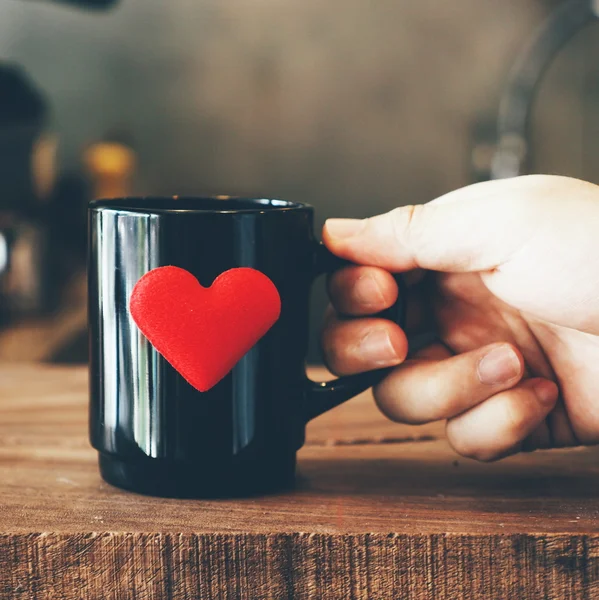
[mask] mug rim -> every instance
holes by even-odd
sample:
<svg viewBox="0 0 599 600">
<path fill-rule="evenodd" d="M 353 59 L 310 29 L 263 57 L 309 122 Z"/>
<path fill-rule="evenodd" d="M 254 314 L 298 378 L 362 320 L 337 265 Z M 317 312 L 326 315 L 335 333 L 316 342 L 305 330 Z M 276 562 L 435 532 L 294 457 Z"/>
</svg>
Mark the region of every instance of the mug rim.
<svg viewBox="0 0 599 600">
<path fill-rule="evenodd" d="M 100 210 L 104 209 L 149 214 L 165 213 L 174 214 L 184 213 L 201 214 L 234 214 L 245 213 L 264 214 L 306 210 L 310 212 L 314 208 L 308 204 L 271 198 L 226 196 L 222 195 L 208 196 L 137 196 L 118 198 L 103 198 L 91 200 L 88 204 L 89 210 Z M 215 205 L 222 203 L 222 208 Z M 201 206 L 203 202 L 205 206 Z"/>
</svg>

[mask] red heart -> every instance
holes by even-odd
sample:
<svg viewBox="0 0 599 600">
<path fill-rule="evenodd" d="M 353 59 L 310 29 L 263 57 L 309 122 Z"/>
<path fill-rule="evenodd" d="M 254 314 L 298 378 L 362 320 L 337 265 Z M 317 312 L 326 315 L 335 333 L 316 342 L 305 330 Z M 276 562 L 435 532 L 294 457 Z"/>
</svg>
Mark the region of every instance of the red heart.
<svg viewBox="0 0 599 600">
<path fill-rule="evenodd" d="M 130 300 L 130 312 L 137 326 L 159 353 L 195 388 L 206 392 L 227 375 L 239 360 L 257 343 L 279 318 L 281 306 L 279 293 L 271 280 L 264 274 L 251 268 L 235 268 L 222 273 L 209 288 L 204 288 L 192 274 L 184 269 L 172 266 L 155 268 L 143 276 L 135 285 Z"/>
</svg>

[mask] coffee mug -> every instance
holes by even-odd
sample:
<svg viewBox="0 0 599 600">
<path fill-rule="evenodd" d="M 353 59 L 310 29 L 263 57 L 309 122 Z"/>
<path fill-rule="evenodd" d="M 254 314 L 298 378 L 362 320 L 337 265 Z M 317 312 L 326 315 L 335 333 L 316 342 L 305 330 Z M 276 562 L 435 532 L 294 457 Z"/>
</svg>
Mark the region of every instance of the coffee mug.
<svg viewBox="0 0 599 600">
<path fill-rule="evenodd" d="M 212 497 L 253 495 L 290 487 L 295 479 L 296 453 L 304 443 L 306 422 L 364 391 L 380 380 L 387 370 L 374 371 L 322 383 L 308 380 L 305 369 L 309 324 L 308 314 L 311 285 L 316 277 L 349 264 L 335 257 L 313 235 L 313 209 L 309 205 L 269 199 L 163 197 L 96 200 L 89 204 L 90 443 L 98 450 L 100 473 L 109 484 L 137 492 L 167 497 Z M 280 316 L 262 338 L 235 365 L 225 377 L 207 391 L 198 391 L 154 347 L 134 322 L 130 308 L 131 295 L 137 282 L 151 270 L 171 265 L 189 272 L 207 289 L 221 273 L 239 267 L 250 267 L 267 276 L 277 289 L 280 300 Z M 380 316 L 394 319 L 403 326 L 405 298 L 401 292 L 397 304 Z"/>
</svg>

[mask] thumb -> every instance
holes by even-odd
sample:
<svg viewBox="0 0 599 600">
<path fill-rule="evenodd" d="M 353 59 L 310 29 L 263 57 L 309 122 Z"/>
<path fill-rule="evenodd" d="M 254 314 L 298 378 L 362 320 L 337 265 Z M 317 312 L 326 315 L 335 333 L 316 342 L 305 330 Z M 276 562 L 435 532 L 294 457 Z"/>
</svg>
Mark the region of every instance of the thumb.
<svg viewBox="0 0 599 600">
<path fill-rule="evenodd" d="M 588 197 L 589 187 L 597 194 L 595 186 L 577 180 L 551 176 L 527 176 L 512 179 L 480 183 L 456 191 L 424 205 L 400 207 L 388 213 L 366 219 L 330 219 L 324 224 L 323 239 L 328 248 L 337 255 L 355 263 L 381 267 L 391 271 L 401 272 L 417 268 L 453 272 L 482 271 L 496 268 L 506 261 L 531 238 L 542 221 L 555 218 L 555 211 L 562 211 L 564 194 L 569 201 L 581 192 L 573 188 L 581 187 Z"/>
</svg>

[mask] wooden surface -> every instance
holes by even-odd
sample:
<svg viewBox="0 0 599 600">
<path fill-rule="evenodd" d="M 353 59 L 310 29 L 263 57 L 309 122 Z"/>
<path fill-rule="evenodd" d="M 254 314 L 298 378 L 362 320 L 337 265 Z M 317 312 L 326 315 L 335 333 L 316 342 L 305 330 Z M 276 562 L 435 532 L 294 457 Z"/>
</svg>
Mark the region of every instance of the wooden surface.
<svg viewBox="0 0 599 600">
<path fill-rule="evenodd" d="M 158 499 L 122 492 L 101 481 L 97 471 L 95 454 L 87 442 L 85 370 L 14 365 L 0 369 L 0 599 L 194 599 L 328 598 L 383 599 L 599 599 L 599 451 L 586 449 L 521 455 L 489 466 L 457 458 L 442 439 L 443 426 L 412 428 L 389 423 L 379 415 L 367 393 L 311 423 L 306 446 L 300 453 L 300 479 L 297 491 L 257 499 L 229 501 L 183 501 Z"/>
</svg>

